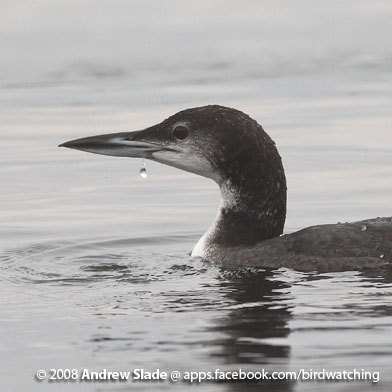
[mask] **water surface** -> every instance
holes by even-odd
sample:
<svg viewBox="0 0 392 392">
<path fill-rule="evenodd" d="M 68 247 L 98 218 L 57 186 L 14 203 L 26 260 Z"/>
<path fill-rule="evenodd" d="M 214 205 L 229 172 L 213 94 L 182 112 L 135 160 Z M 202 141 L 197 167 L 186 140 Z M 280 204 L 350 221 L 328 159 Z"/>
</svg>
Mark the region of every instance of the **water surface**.
<svg viewBox="0 0 392 392">
<path fill-rule="evenodd" d="M 219 190 L 209 180 L 147 161 L 148 179 L 139 177 L 140 160 L 105 157 L 56 148 L 63 141 L 99 133 L 135 130 L 147 127 L 186 107 L 215 103 L 239 108 L 258 120 L 277 143 L 288 178 L 288 211 L 286 233 L 310 225 L 391 215 L 392 174 L 391 133 L 392 72 L 390 45 L 392 8 L 388 2 L 348 1 L 338 7 L 320 4 L 315 11 L 308 1 L 297 2 L 295 7 L 285 2 L 262 3 L 252 0 L 241 6 L 235 2 L 189 2 L 186 11 L 179 1 L 159 2 L 55 2 L 41 1 L 18 8 L 13 2 L 4 2 L 0 88 L 1 146 L 0 241 L 1 380 L 5 390 L 22 391 L 34 389 L 99 391 L 187 389 L 187 383 L 37 383 L 33 376 L 38 369 L 62 368 L 127 370 L 137 368 L 187 371 L 220 369 L 285 370 L 309 369 L 348 370 L 355 368 L 380 373 L 379 391 L 391 390 L 392 320 L 392 276 L 351 272 L 328 274 L 305 274 L 283 269 L 271 272 L 256 269 L 224 270 L 190 258 L 190 251 L 214 217 L 219 203 Z M 266 390 L 369 390 L 372 382 L 308 382 L 265 383 Z M 198 387 L 209 391 L 261 390 L 261 385 L 238 383 L 201 383 Z"/>
</svg>

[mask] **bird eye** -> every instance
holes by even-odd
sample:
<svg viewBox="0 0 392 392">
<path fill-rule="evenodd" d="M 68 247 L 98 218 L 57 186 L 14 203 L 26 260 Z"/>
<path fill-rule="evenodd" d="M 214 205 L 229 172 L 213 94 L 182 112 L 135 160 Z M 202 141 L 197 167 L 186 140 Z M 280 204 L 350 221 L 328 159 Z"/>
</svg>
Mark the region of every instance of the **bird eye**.
<svg viewBox="0 0 392 392">
<path fill-rule="evenodd" d="M 183 140 L 188 136 L 189 132 L 189 131 L 187 127 L 183 125 L 180 125 L 175 127 L 173 132 L 175 137 L 180 140 Z"/>
</svg>

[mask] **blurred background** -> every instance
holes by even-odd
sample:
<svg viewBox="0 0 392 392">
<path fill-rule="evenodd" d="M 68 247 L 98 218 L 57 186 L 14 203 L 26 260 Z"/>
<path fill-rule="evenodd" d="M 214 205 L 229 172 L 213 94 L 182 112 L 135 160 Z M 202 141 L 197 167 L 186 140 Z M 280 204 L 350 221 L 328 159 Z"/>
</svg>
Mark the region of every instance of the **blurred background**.
<svg viewBox="0 0 392 392">
<path fill-rule="evenodd" d="M 308 224 L 362 218 L 390 213 L 391 175 L 391 83 L 392 61 L 390 44 L 392 7 L 389 1 L 332 1 L 315 5 L 312 1 L 212 1 L 206 2 L 169 0 L 165 1 L 19 1 L 2 1 L 0 80 L 2 153 L 1 172 L 3 180 L 1 223 L 9 228 L 49 225 L 51 232 L 61 220 L 61 235 L 69 234 L 64 227 L 70 224 L 72 232 L 95 218 L 93 226 L 102 225 L 109 230 L 111 222 L 121 226 L 121 233 L 133 233 L 127 223 L 141 212 L 139 230 L 144 230 L 146 214 L 158 204 L 164 221 L 165 210 L 172 224 L 173 216 L 171 206 L 187 215 L 188 229 L 202 231 L 214 216 L 219 196 L 213 184 L 206 180 L 153 164 L 148 167 L 151 178 L 146 182 L 137 177 L 138 161 L 123 159 L 110 159 L 57 149 L 56 145 L 66 140 L 98 133 L 140 129 L 158 122 L 179 110 L 189 107 L 214 103 L 239 108 L 258 120 L 277 143 L 287 172 L 289 190 L 288 229 L 298 228 Z M 144 200 L 130 195 L 137 190 L 150 197 L 144 211 Z M 139 204 L 135 211 L 125 214 L 122 203 L 129 203 L 132 210 L 135 202 Z M 185 198 L 175 196 L 188 189 L 192 194 Z M 174 181 L 159 183 L 163 176 L 170 176 Z M 110 213 L 107 217 L 100 206 L 110 206 Z M 169 201 L 160 197 L 169 188 Z M 197 201 L 192 198 L 194 187 L 199 194 Z M 150 191 L 157 186 L 161 188 L 153 196 Z M 179 175 L 185 182 L 177 181 Z"/>
<path fill-rule="evenodd" d="M 369 281 L 352 272 L 318 280 L 288 270 L 266 279 L 263 274 L 230 276 L 190 261 L 188 253 L 215 216 L 220 194 L 212 181 L 147 161 L 148 179 L 139 177 L 140 160 L 99 156 L 56 147 L 64 141 L 96 134 L 136 130 L 150 126 L 185 108 L 215 103 L 240 109 L 258 121 L 276 142 L 285 167 L 288 184 L 288 209 L 286 233 L 310 225 L 391 215 L 392 175 L 392 4 L 390 0 L 299 1 L 265 0 L 156 1 L 118 0 L 2 0 L 0 6 L 0 228 L 1 270 L 0 331 L 5 338 L 0 346 L 2 385 L 9 390 L 30 390 L 35 370 L 59 367 L 123 370 L 137 366 L 163 369 L 234 366 L 326 368 L 367 367 L 389 374 L 391 349 L 386 337 L 391 335 L 390 285 L 381 280 Z M 49 389 L 116 390 L 116 385 L 45 384 Z M 210 385 L 208 390 L 240 390 L 229 384 Z M 354 390 L 368 390 L 369 384 L 360 384 Z M 317 383 L 319 390 L 332 384 Z M 146 391 L 155 386 L 144 384 Z"/>
<path fill-rule="evenodd" d="M 15 228 L 54 230 L 60 225 L 61 235 L 74 234 L 76 225 L 85 232 L 85 225 L 92 222 L 92 230 L 113 231 L 119 226 L 119 233 L 132 235 L 137 220 L 136 232 L 151 231 L 145 221 L 152 209 L 158 208 L 162 224 L 174 224 L 180 213 L 186 215 L 185 229 L 203 231 L 214 216 L 219 197 L 214 183 L 174 169 L 148 164 L 149 180 L 144 181 L 136 176 L 140 162 L 127 159 L 111 159 L 57 149 L 57 144 L 66 140 L 98 133 L 140 129 L 156 123 L 184 108 L 214 103 L 234 107 L 244 111 L 259 121 L 276 142 L 281 153 L 288 177 L 289 201 L 287 229 L 292 230 L 309 224 L 362 218 L 389 213 L 391 188 L 391 85 L 392 60 L 390 43 L 392 7 L 389 1 L 331 1 L 314 5 L 313 1 L 250 1 L 216 0 L 207 2 L 170 0 L 164 1 L 23 1 L 2 1 L 1 10 L 0 42 L 2 50 L 0 63 L 1 171 L 3 190 L 1 196 L 1 223 L 7 233 Z"/>
</svg>

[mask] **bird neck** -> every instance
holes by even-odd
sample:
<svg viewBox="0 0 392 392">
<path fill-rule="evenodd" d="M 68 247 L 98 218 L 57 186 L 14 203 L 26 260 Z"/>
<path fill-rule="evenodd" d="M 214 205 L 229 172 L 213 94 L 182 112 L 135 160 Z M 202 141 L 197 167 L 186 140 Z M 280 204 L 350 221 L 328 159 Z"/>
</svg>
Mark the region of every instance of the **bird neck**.
<svg viewBox="0 0 392 392">
<path fill-rule="evenodd" d="M 264 240 L 278 236 L 282 234 L 286 215 L 286 195 L 287 189 L 284 171 L 281 159 L 274 143 L 260 127 L 255 135 L 256 139 L 251 142 L 234 145 L 230 145 L 225 155 L 216 157 L 219 176 L 218 184 L 220 188 L 222 199 L 217 216 L 213 224 L 200 240 L 191 255 L 208 258 L 212 253 L 220 248 L 227 248 L 237 246 L 252 246 Z M 229 155 L 231 160 L 226 160 Z"/>
<path fill-rule="evenodd" d="M 245 186 L 238 187 L 230 181 L 226 181 L 220 185 L 222 200 L 219 211 L 213 226 L 214 228 L 210 234 L 209 241 L 217 245 L 224 246 L 253 245 L 264 240 L 278 236 L 283 233 L 286 211 L 286 185 L 284 177 L 275 179 L 262 177 L 261 179 L 253 181 Z"/>
</svg>

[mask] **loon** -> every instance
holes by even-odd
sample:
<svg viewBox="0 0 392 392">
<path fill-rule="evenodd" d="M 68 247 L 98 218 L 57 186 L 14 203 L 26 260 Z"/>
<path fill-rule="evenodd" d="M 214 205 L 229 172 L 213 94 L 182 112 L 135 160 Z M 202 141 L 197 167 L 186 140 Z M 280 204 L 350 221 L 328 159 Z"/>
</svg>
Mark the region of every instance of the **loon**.
<svg viewBox="0 0 392 392">
<path fill-rule="evenodd" d="M 309 227 L 293 233 L 282 235 L 286 216 L 286 180 L 281 158 L 274 142 L 257 122 L 239 110 L 217 105 L 209 105 L 180 111 L 158 124 L 139 131 L 106 134 L 67 141 L 59 146 L 93 153 L 113 156 L 145 158 L 209 178 L 217 183 L 221 192 L 221 203 L 214 223 L 202 237 L 192 251 L 192 257 L 200 257 L 212 263 L 227 267 L 257 267 L 273 269 L 284 267 L 300 271 L 336 272 L 352 270 L 359 271 L 365 270 L 384 269 L 392 264 L 392 217 L 376 218 L 350 223 L 327 224 Z"/>
</svg>

